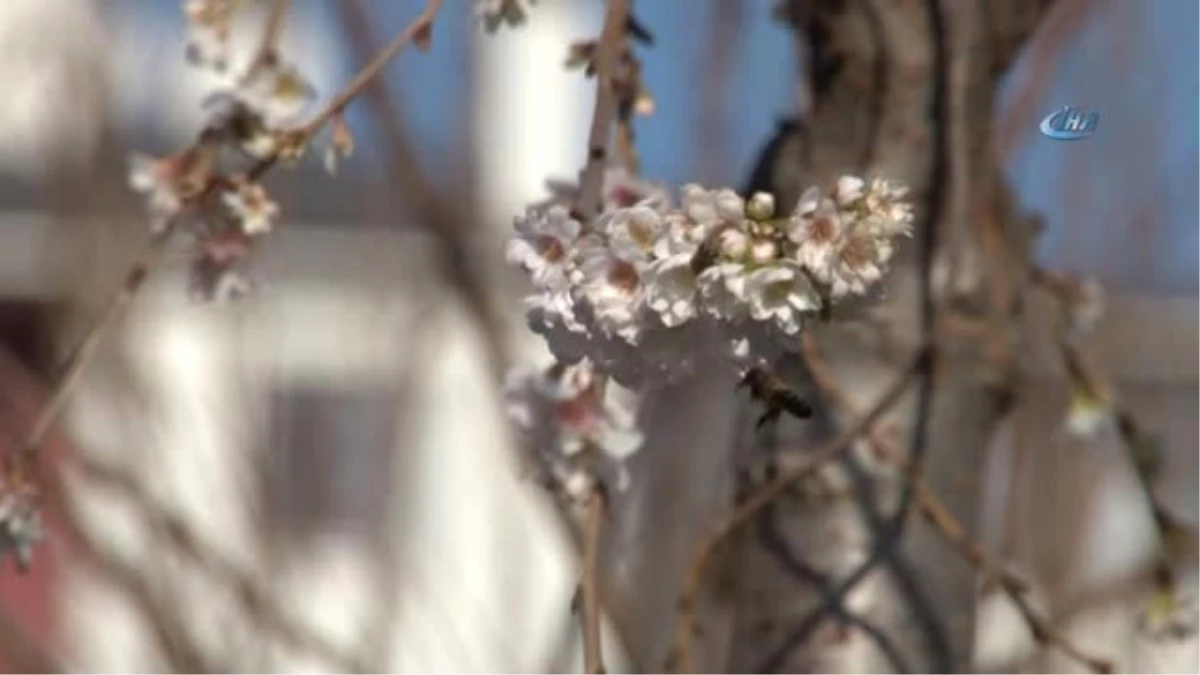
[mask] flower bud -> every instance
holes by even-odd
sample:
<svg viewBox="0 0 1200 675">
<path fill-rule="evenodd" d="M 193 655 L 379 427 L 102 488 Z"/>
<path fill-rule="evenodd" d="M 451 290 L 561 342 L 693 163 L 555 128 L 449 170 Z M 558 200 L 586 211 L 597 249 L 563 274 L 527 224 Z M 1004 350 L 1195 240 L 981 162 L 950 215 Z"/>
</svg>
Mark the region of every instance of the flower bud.
<svg viewBox="0 0 1200 675">
<path fill-rule="evenodd" d="M 765 221 L 770 219 L 774 216 L 775 210 L 775 202 L 774 198 L 771 194 L 763 192 L 757 192 L 751 198 L 746 208 L 747 217 L 757 221 Z"/>
<path fill-rule="evenodd" d="M 777 247 L 773 241 L 763 239 L 755 241 L 752 245 L 750 252 L 752 260 L 758 264 L 766 264 L 775 260 L 777 256 Z"/>
</svg>

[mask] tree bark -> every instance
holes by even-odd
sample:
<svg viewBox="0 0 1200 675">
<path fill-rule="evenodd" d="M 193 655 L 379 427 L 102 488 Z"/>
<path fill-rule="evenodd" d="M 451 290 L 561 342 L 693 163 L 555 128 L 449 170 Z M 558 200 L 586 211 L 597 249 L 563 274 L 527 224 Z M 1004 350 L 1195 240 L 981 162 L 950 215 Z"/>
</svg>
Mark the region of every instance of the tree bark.
<svg viewBox="0 0 1200 675">
<path fill-rule="evenodd" d="M 918 231 L 888 279 L 884 300 L 855 319 L 838 317 L 813 332 L 839 383 L 863 410 L 923 338 L 918 313 L 921 274 L 932 273 L 934 302 L 983 321 L 1006 325 L 1016 308 L 1034 226 L 1017 208 L 990 143 L 998 81 L 1050 4 L 1046 2 L 899 2 L 875 0 L 796 1 L 785 4 L 784 15 L 795 32 L 808 101 L 798 121 L 781 126 L 747 188 L 773 192 L 781 205 L 792 205 L 807 185 L 829 185 L 841 174 L 876 176 L 906 182 L 917 207 Z M 736 672 L 827 670 L 840 671 L 964 671 L 970 665 L 975 591 L 974 571 L 920 521 L 908 523 L 898 554 L 885 558 L 842 603 L 874 629 L 829 614 L 824 621 L 809 621 L 824 602 L 810 572 L 827 577 L 826 591 L 870 556 L 880 522 L 893 514 L 904 476 L 859 453 L 825 477 L 834 482 L 834 497 L 775 507 L 772 528 L 744 539 L 735 564 L 736 614 L 729 669 Z M 1008 406 L 1011 373 L 1003 356 L 1008 345 L 946 336 L 940 340 L 923 465 L 925 478 L 964 524 L 976 523 L 978 472 L 987 440 Z M 782 462 L 819 442 L 847 421 L 827 412 L 828 424 L 808 423 L 784 432 L 779 444 Z M 908 445 L 919 409 L 915 396 L 896 408 L 882 426 L 895 425 Z M 938 249 L 930 270 L 921 268 L 916 252 L 935 232 Z M 796 560 L 814 569 L 797 573 Z"/>
</svg>

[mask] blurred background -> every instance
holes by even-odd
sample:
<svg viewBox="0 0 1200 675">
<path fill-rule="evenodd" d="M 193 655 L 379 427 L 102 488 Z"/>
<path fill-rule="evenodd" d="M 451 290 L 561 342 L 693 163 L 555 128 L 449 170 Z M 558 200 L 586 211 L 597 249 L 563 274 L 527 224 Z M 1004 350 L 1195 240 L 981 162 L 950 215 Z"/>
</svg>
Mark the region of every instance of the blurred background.
<svg viewBox="0 0 1200 675">
<path fill-rule="evenodd" d="M 89 369 L 48 456 L 85 455 L 114 470 L 72 480 L 73 508 L 50 514 L 50 534 L 27 577 L 0 568 L 0 666 L 9 671 L 278 671 L 524 672 L 579 669 L 575 623 L 568 610 L 576 579 L 574 549 L 553 505 L 521 478 L 493 378 L 500 341 L 517 362 L 545 362 L 544 348 L 522 325 L 519 280 L 503 268 L 504 235 L 526 203 L 545 197 L 546 178 L 573 179 L 583 162 L 594 84 L 562 66 L 569 43 L 598 34 L 603 5 L 589 0 L 541 0 L 522 29 L 483 33 L 468 2 L 446 2 L 429 53 L 404 53 L 387 71 L 386 88 L 349 108 L 357 152 L 331 180 L 314 160 L 268 179 L 284 220 L 254 265 L 259 291 L 232 304 L 202 305 L 187 300 L 183 264 L 155 276 Z M 1096 278 L 1110 290 L 1109 315 L 1097 339 L 1114 358 L 1110 372 L 1168 443 L 1164 490 L 1194 524 L 1197 506 L 1197 303 L 1200 251 L 1197 3 L 1090 0 L 1038 36 L 1005 82 L 994 139 L 1021 202 L 1046 220 L 1037 256 L 1047 267 Z M 146 239 L 142 205 L 126 184 L 128 153 L 165 154 L 189 144 L 204 118 L 199 105 L 215 84 L 183 59 L 184 21 L 178 3 L 159 0 L 4 0 L 0 13 L 0 371 L 7 404 L 0 444 L 17 445 L 68 348 L 102 309 Z M 637 14 L 656 39 L 642 59 L 657 111 L 635 123 L 644 176 L 670 184 L 743 185 L 778 122 L 804 109 L 792 33 L 773 19 L 770 0 L 660 0 L 637 3 Z M 293 1 L 281 47 L 327 98 L 422 8 L 415 0 Z M 474 261 L 504 312 L 483 328 L 460 293 L 416 198 L 395 187 L 413 157 L 428 180 L 477 223 Z M 1060 143 L 1037 134 L 1038 121 L 1064 104 L 1100 112 L 1099 132 L 1085 142 Z M 254 45 L 264 13 L 251 11 L 235 33 L 235 44 Z M 1180 662 L 1197 668 L 1194 640 Z"/>
</svg>

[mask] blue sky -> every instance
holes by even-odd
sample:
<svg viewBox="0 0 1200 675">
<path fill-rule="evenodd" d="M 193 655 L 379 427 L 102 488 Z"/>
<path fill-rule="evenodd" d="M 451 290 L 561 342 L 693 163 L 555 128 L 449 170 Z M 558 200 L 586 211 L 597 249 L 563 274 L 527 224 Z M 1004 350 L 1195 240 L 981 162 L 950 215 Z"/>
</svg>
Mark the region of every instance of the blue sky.
<svg viewBox="0 0 1200 675">
<path fill-rule="evenodd" d="M 1097 275 L 1110 285 L 1146 293 L 1198 295 L 1197 270 L 1200 265 L 1200 215 L 1197 211 L 1198 153 L 1200 130 L 1198 105 L 1197 30 L 1200 3 L 1186 0 L 1121 1 L 1099 1 L 1094 16 L 1065 51 L 1044 97 L 1021 125 L 1029 130 L 1006 168 L 1024 204 L 1046 216 L 1048 228 L 1039 253 L 1047 264 L 1069 271 Z M 740 6 L 746 25 L 731 66 L 729 94 L 722 103 L 734 122 L 719 141 L 728 158 L 716 175 L 696 176 L 700 125 L 698 82 L 703 81 L 711 4 L 708 0 L 642 0 L 637 13 L 657 36 L 657 45 L 644 53 L 645 77 L 657 97 L 658 114 L 638 121 L 638 139 L 644 174 L 675 184 L 700 178 L 740 185 L 777 119 L 795 110 L 795 50 L 788 32 L 769 18 L 773 0 L 745 0 Z M 405 114 L 430 161 L 438 161 L 461 142 L 467 113 L 472 23 L 467 0 L 447 2 L 437 24 L 435 48 L 427 55 L 409 55 L 389 76 L 402 94 Z M 1102 117 L 1097 134 L 1084 141 L 1066 143 L 1041 137 L 1036 130 L 1040 117 L 1066 104 L 1097 110 Z M 424 4 L 423 0 L 373 0 L 369 2 L 380 35 L 398 31 Z M 128 11 L 150 12 L 168 22 L 180 21 L 174 2 L 123 0 Z M 293 0 L 294 8 L 337 30 L 338 23 L 326 1 Z M 596 5 L 598 0 L 555 0 Z"/>
</svg>

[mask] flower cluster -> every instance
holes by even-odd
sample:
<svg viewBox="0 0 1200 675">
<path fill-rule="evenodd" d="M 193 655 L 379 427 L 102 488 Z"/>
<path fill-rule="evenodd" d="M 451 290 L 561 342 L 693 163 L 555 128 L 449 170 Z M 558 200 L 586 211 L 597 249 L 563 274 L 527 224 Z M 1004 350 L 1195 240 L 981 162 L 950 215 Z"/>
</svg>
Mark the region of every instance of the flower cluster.
<svg viewBox="0 0 1200 675">
<path fill-rule="evenodd" d="M 517 27 L 525 23 L 529 9 L 525 5 L 535 5 L 537 0 L 475 0 L 474 7 L 474 13 L 487 32 L 494 33 L 501 25 L 506 24 L 512 27 Z"/>
<path fill-rule="evenodd" d="M 506 398 L 509 415 L 534 447 L 545 471 L 547 481 L 570 499 L 582 502 L 601 481 L 606 489 L 624 490 L 629 480 L 623 461 L 640 448 L 643 438 L 634 425 L 634 414 L 606 395 L 606 390 L 591 363 L 585 360 L 569 366 L 559 364 L 543 372 L 512 372 L 506 384 Z"/>
<path fill-rule="evenodd" d="M 27 483 L 15 483 L 6 479 L 0 474 L 0 564 L 6 555 L 12 555 L 20 571 L 27 571 L 31 565 L 33 546 L 45 536 L 34 489 Z"/>
<path fill-rule="evenodd" d="M 131 187 L 144 195 L 154 232 L 182 231 L 192 238 L 191 293 L 198 300 L 222 299 L 243 294 L 251 285 L 245 272 L 257 238 L 270 232 L 281 211 L 257 178 L 262 168 L 277 159 L 296 159 L 302 154 L 306 135 L 292 128 L 316 98 L 315 89 L 297 68 L 285 62 L 270 45 L 252 58 L 242 71 L 204 102 L 209 117 L 195 144 L 178 154 L 159 158 L 136 155 L 131 158 L 129 176 Z M 188 22 L 187 53 L 189 63 L 224 75 L 229 68 L 229 39 L 236 12 L 248 4 L 243 0 L 187 0 L 184 11 Z M 338 157 L 348 155 L 354 146 L 343 119 L 335 115 L 326 165 L 332 169 Z"/>
<path fill-rule="evenodd" d="M 902 189 L 884 181 L 842 177 L 827 195 L 815 188 L 806 191 L 791 214 L 778 216 L 772 196 L 760 192 L 746 200 L 731 189 L 710 190 L 694 184 L 684 185 L 678 209 L 656 196 L 607 211 L 587 228 L 565 206 L 555 203 L 536 205 L 515 221 L 516 236 L 508 243 L 508 260 L 526 270 L 537 292 L 526 298 L 530 327 L 545 337 L 557 359 L 570 364 L 586 357 L 624 386 L 637 387 L 649 380 L 673 380 L 698 368 L 727 362 L 739 370 L 793 348 L 805 322 L 846 297 L 865 295 L 883 277 L 894 251 L 896 237 L 910 235 L 913 216 Z"/>
</svg>

